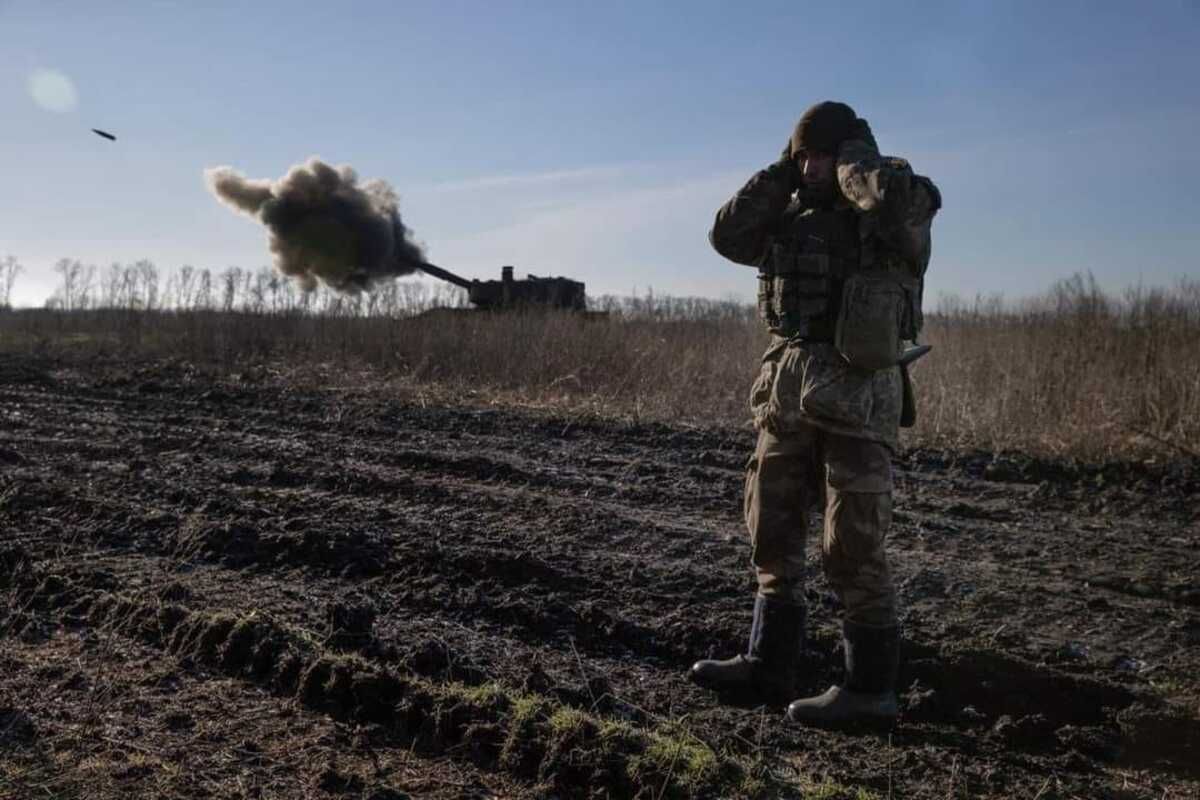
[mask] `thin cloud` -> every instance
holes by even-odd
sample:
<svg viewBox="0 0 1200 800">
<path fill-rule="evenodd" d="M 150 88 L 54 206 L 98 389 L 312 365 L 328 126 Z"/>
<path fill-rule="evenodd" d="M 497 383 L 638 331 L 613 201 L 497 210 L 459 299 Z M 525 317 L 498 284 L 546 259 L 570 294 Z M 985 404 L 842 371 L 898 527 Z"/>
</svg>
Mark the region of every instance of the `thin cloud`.
<svg viewBox="0 0 1200 800">
<path fill-rule="evenodd" d="M 435 183 L 422 187 L 412 188 L 429 192 L 464 192 L 488 189 L 524 188 L 610 179 L 629 173 L 635 165 L 623 164 L 593 166 L 571 169 L 536 172 L 488 175 L 453 181 Z"/>
<path fill-rule="evenodd" d="M 502 264 L 516 264 L 520 273 L 562 275 L 586 281 L 590 293 L 626 292 L 637 286 L 707 287 L 719 295 L 743 288 L 728 264 L 711 251 L 706 234 L 716 210 L 748 177 L 740 172 L 704 175 L 688 180 L 581 192 L 550 207 L 527 213 L 508 223 L 469 234 L 439 239 L 438 250 L 443 266 L 477 277 L 487 277 Z"/>
</svg>

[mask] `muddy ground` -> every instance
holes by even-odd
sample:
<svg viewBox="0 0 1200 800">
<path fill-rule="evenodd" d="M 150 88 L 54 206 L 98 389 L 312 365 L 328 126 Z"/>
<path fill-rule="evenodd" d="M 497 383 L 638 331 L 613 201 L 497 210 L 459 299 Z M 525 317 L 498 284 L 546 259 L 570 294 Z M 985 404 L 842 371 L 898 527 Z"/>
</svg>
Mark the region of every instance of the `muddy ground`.
<svg viewBox="0 0 1200 800">
<path fill-rule="evenodd" d="M 754 588 L 739 514 L 743 467 L 754 441 L 751 430 L 642 424 L 462 402 L 335 371 L 299 378 L 261 367 L 219 376 L 185 363 L 83 365 L 0 356 L 0 797 L 404 798 L 515 797 L 1200 798 L 1200 470 L 1185 461 L 1095 466 L 977 453 L 908 451 L 897 460 L 897 513 L 889 547 L 904 609 L 903 716 L 891 731 L 843 733 L 783 726 L 779 711 L 744 697 L 719 697 L 688 684 L 685 670 L 696 657 L 732 654 L 744 646 Z M 804 689 L 821 690 L 839 677 L 838 605 L 816 568 L 809 593 L 812 631 L 800 678 Z"/>
</svg>

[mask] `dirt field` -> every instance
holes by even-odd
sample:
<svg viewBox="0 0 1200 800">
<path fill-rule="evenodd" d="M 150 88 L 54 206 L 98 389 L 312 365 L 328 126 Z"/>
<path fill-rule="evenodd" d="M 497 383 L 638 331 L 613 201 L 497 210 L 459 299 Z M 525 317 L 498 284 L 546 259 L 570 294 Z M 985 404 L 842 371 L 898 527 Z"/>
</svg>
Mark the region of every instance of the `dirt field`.
<svg viewBox="0 0 1200 800">
<path fill-rule="evenodd" d="M 838 733 L 782 726 L 779 710 L 703 691 L 685 680 L 695 658 L 731 654 L 744 646 L 754 589 L 739 515 L 742 469 L 754 440 L 749 428 L 684 429 L 455 403 L 348 375 L 300 382 L 261 367 L 219 379 L 183 363 L 73 365 L 0 357 L 0 797 L 303 798 L 619 797 L 1200 798 L 1200 469 L 1183 462 L 1088 467 L 982 454 L 912 451 L 897 461 L 897 518 L 889 546 L 904 608 L 903 716 L 891 732 Z M 815 691 L 838 679 L 837 604 L 816 568 L 809 593 L 812 631 L 800 683 Z"/>
</svg>

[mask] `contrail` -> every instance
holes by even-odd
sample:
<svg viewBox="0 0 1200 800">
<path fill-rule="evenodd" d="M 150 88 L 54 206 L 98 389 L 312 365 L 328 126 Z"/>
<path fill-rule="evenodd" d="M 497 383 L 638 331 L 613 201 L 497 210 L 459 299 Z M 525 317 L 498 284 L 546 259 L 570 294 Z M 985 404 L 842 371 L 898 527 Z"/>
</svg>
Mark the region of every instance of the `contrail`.
<svg viewBox="0 0 1200 800">
<path fill-rule="evenodd" d="M 204 176 L 211 190 L 223 203 L 262 222 L 269 230 L 269 244 L 277 270 L 296 279 L 306 291 L 316 288 L 318 279 L 338 291 L 357 292 L 369 288 L 380 281 L 414 272 L 426 258 L 420 246 L 413 242 L 398 213 L 398 197 L 390 185 L 379 179 L 359 185 L 356 172 L 347 165 L 333 167 L 314 157 L 292 168 L 278 181 L 247 178 L 228 166 L 207 169 Z"/>
</svg>

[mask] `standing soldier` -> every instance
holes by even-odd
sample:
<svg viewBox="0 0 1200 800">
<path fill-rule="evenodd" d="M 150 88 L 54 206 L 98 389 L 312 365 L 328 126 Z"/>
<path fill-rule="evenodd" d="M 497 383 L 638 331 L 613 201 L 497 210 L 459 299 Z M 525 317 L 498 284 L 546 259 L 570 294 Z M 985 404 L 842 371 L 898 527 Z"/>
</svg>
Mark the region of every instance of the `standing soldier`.
<svg viewBox="0 0 1200 800">
<path fill-rule="evenodd" d="M 804 112 L 779 160 L 758 173 L 718 211 L 709 241 L 725 258 L 759 269 L 758 309 L 773 336 L 750 396 L 758 442 L 746 474 L 744 505 L 758 585 L 748 652 L 725 660 L 701 660 L 691 668 L 694 681 L 716 688 L 753 688 L 769 700 L 785 702 L 795 697 L 794 674 L 805 636 L 805 544 L 808 512 L 823 505 L 822 564 L 844 607 L 845 678 L 818 697 L 795 700 L 787 709 L 789 719 L 809 724 L 893 720 L 898 713 L 895 691 L 900 639 L 894 589 L 884 547 L 892 515 L 891 455 L 898 445 L 898 427 L 911 425 L 915 415 L 905 359 L 926 349 L 903 350 L 920 331 L 923 278 L 930 258 L 930 224 L 942 201 L 931 180 L 914 174 L 905 160 L 880 155 L 868 124 L 844 103 L 822 102 Z"/>
</svg>

